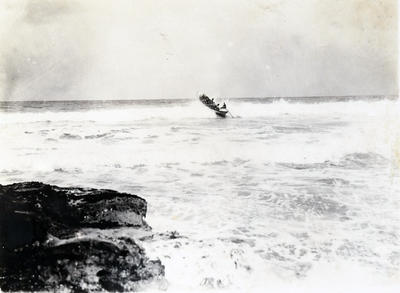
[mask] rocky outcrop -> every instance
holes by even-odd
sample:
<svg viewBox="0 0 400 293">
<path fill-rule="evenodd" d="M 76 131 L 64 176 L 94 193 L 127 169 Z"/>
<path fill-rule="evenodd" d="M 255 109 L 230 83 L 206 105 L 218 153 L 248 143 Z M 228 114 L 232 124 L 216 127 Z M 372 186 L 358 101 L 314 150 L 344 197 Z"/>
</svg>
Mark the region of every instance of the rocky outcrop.
<svg viewBox="0 0 400 293">
<path fill-rule="evenodd" d="M 75 233 L 83 228 L 97 228 L 102 229 L 123 227 L 127 226 L 150 230 L 144 219 L 146 212 L 146 201 L 138 196 L 109 190 L 103 190 L 76 188 L 62 188 L 36 182 L 28 182 L 0 186 L 0 286 L 3 291 L 26 291 L 49 290 L 68 288 L 74 291 L 97 291 L 102 290 L 117 291 L 132 290 L 138 282 L 162 277 L 165 269 L 159 261 L 151 261 L 146 257 L 143 249 L 135 243 L 133 239 L 125 238 L 110 240 L 80 237 L 75 237 Z"/>
</svg>

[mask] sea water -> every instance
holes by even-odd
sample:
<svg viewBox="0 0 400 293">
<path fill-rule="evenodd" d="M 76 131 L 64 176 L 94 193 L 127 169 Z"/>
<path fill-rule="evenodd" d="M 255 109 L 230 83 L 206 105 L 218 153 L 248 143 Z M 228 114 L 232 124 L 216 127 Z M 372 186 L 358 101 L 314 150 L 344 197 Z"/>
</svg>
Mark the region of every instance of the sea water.
<svg viewBox="0 0 400 293">
<path fill-rule="evenodd" d="M 0 184 L 32 180 L 63 186 L 76 186 L 113 189 L 136 194 L 148 201 L 147 222 L 152 226 L 154 235 L 171 235 L 175 237 L 158 236 L 139 242 L 151 258 L 159 258 L 165 266 L 166 280 L 160 287 L 154 286 L 147 290 L 166 290 L 170 292 L 281 292 L 317 292 L 396 291 L 400 286 L 400 146 L 399 100 L 386 98 L 349 98 L 262 99 L 231 99 L 226 102 L 233 115 L 223 119 L 217 117 L 197 100 L 76 101 L 40 102 L 1 102 L 0 110 Z M 136 237 L 133 229 L 106 232 L 112 238 L 120 235 Z"/>
</svg>

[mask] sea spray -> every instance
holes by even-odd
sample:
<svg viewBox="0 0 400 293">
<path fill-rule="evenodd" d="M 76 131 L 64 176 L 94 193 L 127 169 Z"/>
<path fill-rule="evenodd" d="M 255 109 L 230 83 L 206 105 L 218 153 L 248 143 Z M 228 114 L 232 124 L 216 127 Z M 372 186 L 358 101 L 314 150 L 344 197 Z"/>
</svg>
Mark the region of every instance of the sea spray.
<svg viewBox="0 0 400 293">
<path fill-rule="evenodd" d="M 39 180 L 58 185 L 108 188 L 140 195 L 148 201 L 147 220 L 156 235 L 151 239 L 143 237 L 142 244 L 151 257 L 159 257 L 164 265 L 167 282 L 163 288 L 171 292 L 203 291 L 238 292 L 263 292 L 268 289 L 278 292 L 339 292 L 349 288 L 356 290 L 376 288 L 389 292 L 399 284 L 398 272 L 400 268 L 399 240 L 400 176 L 397 151 L 399 122 L 398 101 L 389 99 L 333 100 L 323 98 L 312 100 L 228 100 L 227 105 L 239 119 L 219 119 L 198 101 L 131 102 L 87 103 L 82 102 L 52 103 L 41 109 L 28 103 L 21 109 L 9 105 L 0 112 L 0 179 L 2 184 L 30 180 Z M 105 237 L 118 238 L 114 231 L 107 231 Z M 126 236 L 131 233 L 128 228 L 122 232 Z M 175 232 L 174 237 L 164 237 L 171 232 Z"/>
</svg>

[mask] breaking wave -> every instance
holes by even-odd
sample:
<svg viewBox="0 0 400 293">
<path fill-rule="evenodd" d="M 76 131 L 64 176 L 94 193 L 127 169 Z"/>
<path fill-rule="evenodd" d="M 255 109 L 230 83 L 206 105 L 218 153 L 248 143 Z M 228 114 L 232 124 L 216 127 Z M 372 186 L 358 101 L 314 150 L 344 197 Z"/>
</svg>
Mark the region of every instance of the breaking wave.
<svg viewBox="0 0 400 293">
<path fill-rule="evenodd" d="M 166 269 L 165 291 L 170 292 L 325 292 L 362 291 L 397 292 L 400 267 L 399 201 L 400 187 L 400 128 L 399 102 L 391 100 L 358 100 L 312 103 L 279 100 L 269 103 L 250 101 L 231 100 L 226 103 L 237 119 L 220 119 L 197 101 L 138 104 L 111 102 L 112 107 L 101 105 L 93 109 L 76 102 L 57 110 L 58 104 L 42 109 L 0 112 L 0 178 L 2 184 L 30 180 L 39 180 L 58 185 L 104 188 L 139 194 L 148 201 L 148 214 L 146 219 L 153 228 L 153 236 L 139 240 L 151 258 L 160 258 Z M 137 238 L 133 231 L 128 229 L 106 231 L 104 237 L 116 242 L 119 236 Z"/>
<path fill-rule="evenodd" d="M 119 109 L 117 100 L 111 109 L 99 107 L 92 110 L 90 107 L 82 110 L 78 101 L 66 110 L 52 106 L 52 112 L 45 107 L 40 111 L 31 112 L 28 108 L 18 112 L 0 111 L 0 124 L 11 123 L 52 122 L 73 121 L 114 122 L 128 122 L 142 120 L 165 119 L 172 119 L 174 120 L 196 118 L 214 118 L 213 113 L 197 101 L 189 101 L 177 104 L 172 102 L 159 104 L 149 103 L 148 105 L 144 104 L 123 104 Z M 303 103 L 301 102 L 289 102 L 284 99 L 278 100 L 267 104 L 248 101 L 244 102 L 233 99 L 227 101 L 230 110 L 233 116 L 246 118 L 253 117 L 268 117 L 273 118 L 277 116 L 288 115 L 314 115 L 318 116 L 331 115 L 345 115 L 374 117 L 393 113 L 400 110 L 400 104 L 398 100 L 358 101 L 336 102 Z M 280 126 L 276 126 L 276 131 L 289 131 L 293 130 L 302 131 L 309 131 L 309 127 L 296 127 L 288 128 Z"/>
</svg>

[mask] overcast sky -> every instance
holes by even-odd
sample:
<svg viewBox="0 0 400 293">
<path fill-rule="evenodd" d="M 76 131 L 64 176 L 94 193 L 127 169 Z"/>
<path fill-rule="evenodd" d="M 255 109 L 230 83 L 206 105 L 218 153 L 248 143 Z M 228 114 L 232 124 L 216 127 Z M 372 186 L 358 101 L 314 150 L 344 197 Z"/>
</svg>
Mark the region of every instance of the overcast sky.
<svg viewBox="0 0 400 293">
<path fill-rule="evenodd" d="M 398 87 L 397 68 L 397 0 L 256 0 L 252 1 L 222 0 L 115 1 L 0 0 L 0 100 L 118 99 L 153 98 L 191 98 L 202 92 L 221 97 L 344 95 L 383 94 L 397 94 Z"/>
</svg>

